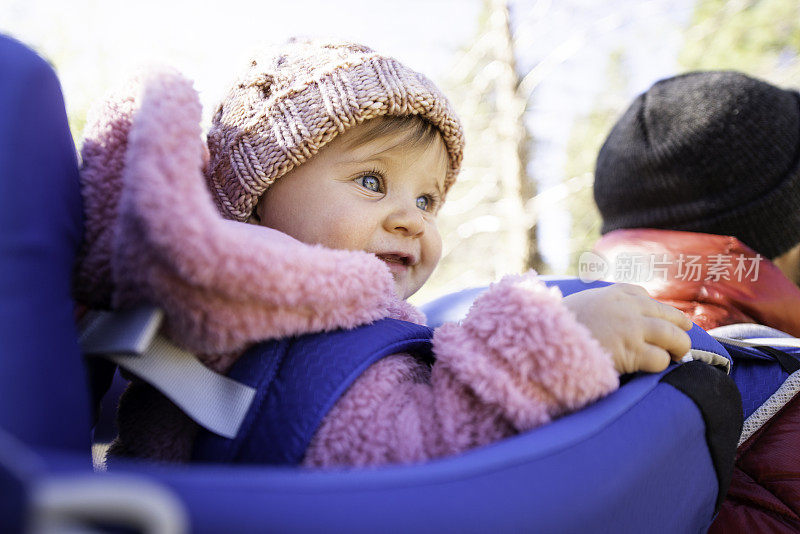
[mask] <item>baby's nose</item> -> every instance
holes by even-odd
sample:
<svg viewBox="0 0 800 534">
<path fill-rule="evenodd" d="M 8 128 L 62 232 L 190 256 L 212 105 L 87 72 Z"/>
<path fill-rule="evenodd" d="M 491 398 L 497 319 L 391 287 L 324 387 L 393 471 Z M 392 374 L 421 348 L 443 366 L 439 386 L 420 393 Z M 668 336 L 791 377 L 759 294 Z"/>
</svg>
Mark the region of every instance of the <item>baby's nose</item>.
<svg viewBox="0 0 800 534">
<path fill-rule="evenodd" d="M 394 232 L 398 232 L 411 237 L 419 235 L 424 231 L 424 221 L 422 212 L 417 207 L 411 208 L 403 208 L 395 210 L 388 215 L 385 221 L 385 227 L 387 231 Z"/>
</svg>

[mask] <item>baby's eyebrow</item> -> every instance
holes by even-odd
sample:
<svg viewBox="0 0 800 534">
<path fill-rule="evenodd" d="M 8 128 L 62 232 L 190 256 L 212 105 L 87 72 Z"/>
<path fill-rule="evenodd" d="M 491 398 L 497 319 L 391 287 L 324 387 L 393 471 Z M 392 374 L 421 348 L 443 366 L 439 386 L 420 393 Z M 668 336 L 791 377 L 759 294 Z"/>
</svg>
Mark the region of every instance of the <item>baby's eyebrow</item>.
<svg viewBox="0 0 800 534">
<path fill-rule="evenodd" d="M 337 162 L 338 165 L 371 164 L 376 164 L 389 165 L 404 161 L 405 157 L 401 155 L 394 156 L 389 154 L 399 147 L 402 143 L 398 143 L 376 152 L 370 152 L 361 156 L 357 156 Z"/>
<path fill-rule="evenodd" d="M 385 163 L 389 158 L 385 157 L 375 156 L 370 156 L 366 158 L 355 158 L 343 160 L 337 162 L 334 164 L 341 166 L 345 166 L 359 164 L 381 163 Z"/>
<path fill-rule="evenodd" d="M 392 158 L 389 156 L 385 156 L 384 154 L 394 151 L 407 144 L 407 139 L 399 139 L 390 145 L 375 152 L 370 151 L 362 158 L 357 158 L 349 163 L 376 161 L 383 162 Z M 346 148 L 349 152 L 353 152 L 366 145 L 370 144 L 371 142 L 363 143 L 356 140 L 345 144 Z M 371 143 L 377 142 L 375 139 Z"/>
</svg>

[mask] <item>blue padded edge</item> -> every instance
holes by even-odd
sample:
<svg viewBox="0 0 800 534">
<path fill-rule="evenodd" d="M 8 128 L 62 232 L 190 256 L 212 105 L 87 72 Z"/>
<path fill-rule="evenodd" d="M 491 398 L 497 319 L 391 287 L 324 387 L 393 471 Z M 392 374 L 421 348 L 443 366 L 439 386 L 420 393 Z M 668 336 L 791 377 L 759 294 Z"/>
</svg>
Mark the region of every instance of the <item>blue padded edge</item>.
<svg viewBox="0 0 800 534">
<path fill-rule="evenodd" d="M 218 467 L 162 468 L 151 465 L 119 463 L 118 468 L 150 474 L 174 489 L 187 504 L 194 532 L 273 530 L 283 532 L 438 532 L 444 531 L 475 532 L 524 531 L 563 532 L 664 532 L 704 531 L 712 519 L 717 490 L 716 477 L 705 443 L 703 419 L 692 401 L 666 383 L 655 388 L 659 375 L 644 375 L 593 406 L 533 431 L 454 457 L 415 466 L 328 472 L 306 471 L 290 468 Z M 665 414 L 664 425 L 646 425 L 656 411 Z"/>
<path fill-rule="evenodd" d="M 0 173 L 0 389 L 3 401 L 0 405 L 0 427 L 29 445 L 58 447 L 88 451 L 90 442 L 90 412 L 85 371 L 78 346 L 71 289 L 71 279 L 76 252 L 82 237 L 82 214 L 76 153 L 69 129 L 58 79 L 50 66 L 33 52 L 15 40 L 0 36 Z"/>
</svg>

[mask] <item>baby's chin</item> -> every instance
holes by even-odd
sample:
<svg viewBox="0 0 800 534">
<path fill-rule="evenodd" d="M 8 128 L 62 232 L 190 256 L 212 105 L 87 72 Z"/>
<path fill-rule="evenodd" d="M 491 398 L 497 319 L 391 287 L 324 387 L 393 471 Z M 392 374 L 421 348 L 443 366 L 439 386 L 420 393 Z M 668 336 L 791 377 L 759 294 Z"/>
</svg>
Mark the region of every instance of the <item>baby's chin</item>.
<svg viewBox="0 0 800 534">
<path fill-rule="evenodd" d="M 417 287 L 412 287 L 409 282 L 404 276 L 394 273 L 392 273 L 394 279 L 394 283 L 395 295 L 399 298 L 403 300 L 407 299 L 415 293 L 416 293 L 419 288 Z"/>
<path fill-rule="evenodd" d="M 404 300 L 411 296 L 415 291 L 408 291 L 405 284 L 396 280 L 395 281 L 394 286 L 395 294 L 397 297 Z"/>
</svg>

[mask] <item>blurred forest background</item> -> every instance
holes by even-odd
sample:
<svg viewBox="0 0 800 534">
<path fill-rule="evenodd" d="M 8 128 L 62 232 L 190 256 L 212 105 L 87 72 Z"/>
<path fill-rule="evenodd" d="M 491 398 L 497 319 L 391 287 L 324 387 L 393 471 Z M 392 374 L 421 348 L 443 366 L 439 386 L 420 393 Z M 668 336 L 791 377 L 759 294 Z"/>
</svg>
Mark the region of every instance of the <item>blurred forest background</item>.
<svg viewBox="0 0 800 534">
<path fill-rule="evenodd" d="M 235 73 L 234 47 L 242 60 L 258 41 L 282 40 L 291 35 L 325 35 L 361 41 L 420 70 L 446 89 L 464 121 L 468 144 L 463 172 L 442 211 L 440 225 L 445 245 L 443 260 L 428 285 L 412 299 L 419 303 L 451 291 L 489 283 L 504 274 L 534 268 L 545 274 L 575 274 L 579 253 L 590 249 L 599 235 L 599 218 L 592 199 L 592 175 L 596 154 L 611 126 L 633 98 L 658 79 L 697 69 L 737 69 L 784 87 L 800 88 L 800 0 L 438 0 L 309 2 L 249 2 L 93 1 L 4 0 L 11 3 L 0 9 L 0 31 L 25 41 L 54 64 L 63 82 L 71 126 L 78 146 L 89 105 L 114 86 L 133 63 L 155 58 L 173 64 L 194 80 L 208 111 Z"/>
</svg>

